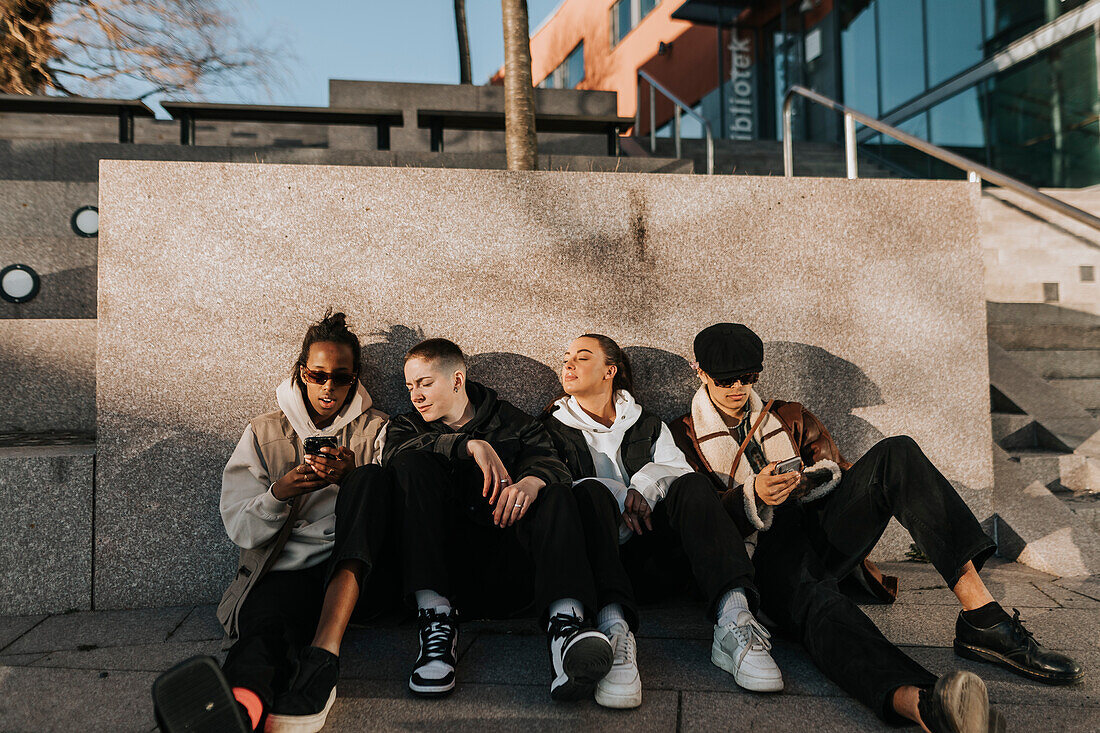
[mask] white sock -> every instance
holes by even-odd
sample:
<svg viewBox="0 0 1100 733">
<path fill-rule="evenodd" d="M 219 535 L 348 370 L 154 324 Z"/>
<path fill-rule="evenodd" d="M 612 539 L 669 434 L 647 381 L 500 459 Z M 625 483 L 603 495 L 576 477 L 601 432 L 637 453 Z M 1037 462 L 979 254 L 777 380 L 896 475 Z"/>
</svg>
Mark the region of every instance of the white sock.
<svg viewBox="0 0 1100 733">
<path fill-rule="evenodd" d="M 748 600 L 746 595 L 744 589 L 739 587 L 728 591 L 722 596 L 718 606 L 718 614 L 717 625 L 721 627 L 731 623 L 735 623 L 738 617 L 741 612 L 751 612 L 748 605 Z"/>
<path fill-rule="evenodd" d="M 616 603 L 605 605 L 599 612 L 597 618 L 597 627 L 600 632 L 610 636 L 611 632 L 611 627 L 616 624 L 622 624 L 625 630 L 629 628 L 621 605 Z"/>
<path fill-rule="evenodd" d="M 583 605 L 580 601 L 570 598 L 563 598 L 551 603 L 548 610 L 548 615 L 551 619 L 554 615 L 563 614 L 573 616 L 579 620 L 583 620 Z"/>
<path fill-rule="evenodd" d="M 415 591 L 415 597 L 418 608 L 443 613 L 449 613 L 451 610 L 451 605 L 448 599 L 439 594 L 433 590 L 427 589 Z"/>
</svg>

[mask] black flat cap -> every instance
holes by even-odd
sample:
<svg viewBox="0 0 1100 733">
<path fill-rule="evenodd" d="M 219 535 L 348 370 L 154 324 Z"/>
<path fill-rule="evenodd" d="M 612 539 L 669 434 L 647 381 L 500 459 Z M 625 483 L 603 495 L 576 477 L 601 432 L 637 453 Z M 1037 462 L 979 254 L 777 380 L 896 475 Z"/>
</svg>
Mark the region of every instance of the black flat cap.
<svg viewBox="0 0 1100 733">
<path fill-rule="evenodd" d="M 700 368 L 714 379 L 727 379 L 751 372 L 758 372 L 762 370 L 764 350 L 762 339 L 744 324 L 720 323 L 705 328 L 695 337 L 693 351 Z"/>
</svg>

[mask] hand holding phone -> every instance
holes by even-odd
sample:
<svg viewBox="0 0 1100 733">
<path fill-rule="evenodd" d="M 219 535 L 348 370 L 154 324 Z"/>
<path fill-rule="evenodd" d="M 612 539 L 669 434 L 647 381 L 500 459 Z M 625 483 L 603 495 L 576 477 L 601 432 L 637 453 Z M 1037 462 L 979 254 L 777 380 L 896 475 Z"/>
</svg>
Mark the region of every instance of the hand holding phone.
<svg viewBox="0 0 1100 733">
<path fill-rule="evenodd" d="M 789 471 L 781 473 L 779 469 L 779 463 L 773 461 L 763 468 L 755 477 L 754 489 L 761 502 L 770 506 L 775 506 L 783 503 L 791 492 L 798 486 L 801 474 L 796 471 Z M 791 461 L 785 461 L 788 465 Z"/>
<path fill-rule="evenodd" d="M 801 472 L 804 464 L 801 458 L 797 456 L 795 457 L 778 463 L 773 473 L 777 475 L 796 471 Z"/>
<path fill-rule="evenodd" d="M 328 447 L 335 450 L 339 447 L 335 436 L 311 436 L 304 439 L 304 452 L 308 455 L 320 455 L 322 447 Z"/>
</svg>

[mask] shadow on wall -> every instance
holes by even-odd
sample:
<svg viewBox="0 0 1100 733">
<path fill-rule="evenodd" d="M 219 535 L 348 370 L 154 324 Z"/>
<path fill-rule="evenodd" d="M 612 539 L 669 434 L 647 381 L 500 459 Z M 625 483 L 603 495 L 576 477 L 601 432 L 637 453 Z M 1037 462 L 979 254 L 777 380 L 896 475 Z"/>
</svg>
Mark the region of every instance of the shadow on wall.
<svg viewBox="0 0 1100 733">
<path fill-rule="evenodd" d="M 871 424 L 853 414 L 853 409 L 884 404 L 879 388 L 858 366 L 819 347 L 793 342 L 778 341 L 765 344 L 765 364 L 757 390 L 762 397 L 800 402 L 821 420 L 832 435 L 845 458 L 853 462 L 885 436 Z"/>
<path fill-rule="evenodd" d="M 801 402 L 826 425 L 847 459 L 855 460 L 885 436 L 872 425 L 853 414 L 853 409 L 883 404 L 880 390 L 858 366 L 821 348 L 794 342 L 771 342 L 765 345 L 766 367 L 757 388 L 762 397 Z M 677 354 L 655 347 L 633 346 L 624 348 L 633 368 L 636 400 L 667 422 L 689 412 L 691 400 L 700 383 L 688 360 Z M 535 416 L 562 392 L 557 372 L 546 364 L 517 353 L 487 352 L 469 356 L 469 377 L 495 389 L 500 397 Z M 370 335 L 382 340 L 364 345 L 362 378 L 377 407 L 391 415 L 410 411 L 402 369 L 405 352 L 426 337 L 422 328 L 398 325 Z"/>
</svg>

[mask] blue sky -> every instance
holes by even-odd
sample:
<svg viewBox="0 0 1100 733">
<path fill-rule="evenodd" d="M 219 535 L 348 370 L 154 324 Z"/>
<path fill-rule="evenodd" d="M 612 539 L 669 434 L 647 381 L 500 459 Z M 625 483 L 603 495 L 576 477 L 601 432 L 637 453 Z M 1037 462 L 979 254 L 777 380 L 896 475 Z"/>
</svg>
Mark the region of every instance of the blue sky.
<svg viewBox="0 0 1100 733">
<path fill-rule="evenodd" d="M 209 96 L 211 101 L 327 106 L 327 79 L 332 78 L 415 82 L 458 83 L 459 79 L 453 0 L 252 0 L 237 7 L 242 32 L 267 42 L 283 54 L 284 77 L 274 82 L 270 97 L 264 90 L 212 91 Z M 500 0 L 466 0 L 474 84 L 482 84 L 503 64 L 503 49 Z M 534 30 L 558 5 L 560 0 L 528 0 L 530 26 Z"/>
</svg>

